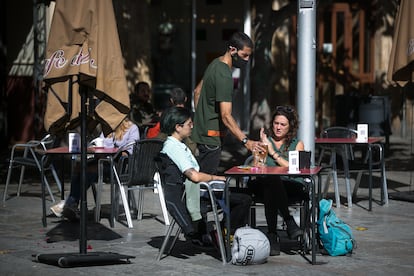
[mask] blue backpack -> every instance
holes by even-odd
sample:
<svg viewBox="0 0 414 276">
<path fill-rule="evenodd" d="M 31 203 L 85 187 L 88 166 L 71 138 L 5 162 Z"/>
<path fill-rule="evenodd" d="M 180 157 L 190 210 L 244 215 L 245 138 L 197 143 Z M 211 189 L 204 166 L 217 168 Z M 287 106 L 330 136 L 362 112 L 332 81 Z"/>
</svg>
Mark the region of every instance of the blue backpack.
<svg viewBox="0 0 414 276">
<path fill-rule="evenodd" d="M 328 253 L 329 255 L 334 256 L 346 255 L 351 253 L 355 246 L 355 241 L 350 226 L 337 217 L 335 213 L 332 208 L 332 200 L 321 199 L 319 203 L 319 209 L 318 230 L 319 236 L 324 248 Z"/>
</svg>

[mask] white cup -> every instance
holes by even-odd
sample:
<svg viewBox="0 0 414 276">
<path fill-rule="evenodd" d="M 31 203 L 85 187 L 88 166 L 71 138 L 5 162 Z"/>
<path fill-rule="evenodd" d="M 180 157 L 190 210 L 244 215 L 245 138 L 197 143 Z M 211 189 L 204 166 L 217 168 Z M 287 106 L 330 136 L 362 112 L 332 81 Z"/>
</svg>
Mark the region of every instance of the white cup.
<svg viewBox="0 0 414 276">
<path fill-rule="evenodd" d="M 104 147 L 104 139 L 99 137 L 94 140 L 95 141 L 94 143 L 96 147 Z"/>
</svg>

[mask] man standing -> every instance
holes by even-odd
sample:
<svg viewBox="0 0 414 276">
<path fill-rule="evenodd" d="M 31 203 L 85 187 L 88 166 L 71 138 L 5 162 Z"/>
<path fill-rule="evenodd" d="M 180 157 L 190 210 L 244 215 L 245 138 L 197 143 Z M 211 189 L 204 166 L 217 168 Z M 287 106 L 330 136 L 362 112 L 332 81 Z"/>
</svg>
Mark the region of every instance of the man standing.
<svg viewBox="0 0 414 276">
<path fill-rule="evenodd" d="M 228 130 L 234 136 L 250 151 L 260 147 L 257 141 L 249 140 L 240 128 L 232 115 L 233 82 L 232 73 L 232 68 L 235 67 L 242 69 L 246 66 L 253 50 L 253 41 L 244 33 L 238 32 L 233 34 L 226 44 L 226 52 L 221 56 L 213 60 L 207 68 L 202 79 L 194 91 L 194 103 L 195 107 L 194 128 L 191 136 L 192 140 L 198 144 L 200 170 L 206 173 L 215 174 L 219 165 L 223 139 Z"/>
</svg>

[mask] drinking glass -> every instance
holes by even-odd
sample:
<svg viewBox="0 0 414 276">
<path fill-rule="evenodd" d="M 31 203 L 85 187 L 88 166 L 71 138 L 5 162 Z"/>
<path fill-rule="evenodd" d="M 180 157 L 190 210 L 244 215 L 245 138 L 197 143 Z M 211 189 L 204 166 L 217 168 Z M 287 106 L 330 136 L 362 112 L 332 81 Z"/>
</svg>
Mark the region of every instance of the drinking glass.
<svg viewBox="0 0 414 276">
<path fill-rule="evenodd" d="M 254 166 L 257 167 L 265 167 L 266 165 L 266 160 L 268 153 L 268 145 L 266 144 L 260 144 L 260 145 L 262 148 L 262 150 L 255 150 L 253 151 L 254 161 Z"/>
</svg>

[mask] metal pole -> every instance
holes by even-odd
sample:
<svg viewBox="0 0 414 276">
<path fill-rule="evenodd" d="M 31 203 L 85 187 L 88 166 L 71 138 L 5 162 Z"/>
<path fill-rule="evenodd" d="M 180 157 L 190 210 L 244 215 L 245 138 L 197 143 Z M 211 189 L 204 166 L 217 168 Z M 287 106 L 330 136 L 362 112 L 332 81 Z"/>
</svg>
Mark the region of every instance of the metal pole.
<svg viewBox="0 0 414 276">
<path fill-rule="evenodd" d="M 41 83 L 43 79 L 43 66 L 42 61 L 45 57 L 46 45 L 46 8 L 45 4 L 40 1 L 33 0 L 33 54 L 34 58 L 33 69 L 33 84 L 34 90 L 35 110 L 33 122 L 34 126 L 34 131 L 35 137 L 39 137 L 41 130 L 43 127 L 42 121 L 43 121 L 42 115 L 42 110 Z"/>
<path fill-rule="evenodd" d="M 80 116 L 81 120 L 81 181 L 80 185 L 81 194 L 80 209 L 81 213 L 80 218 L 80 233 L 79 246 L 80 254 L 87 254 L 87 196 L 86 198 L 87 192 L 86 176 L 87 172 L 87 143 L 86 139 L 87 125 L 87 106 L 86 108 L 88 88 L 83 85 L 79 85 L 79 91 L 81 99 L 81 112 Z"/>
<path fill-rule="evenodd" d="M 250 69 L 251 61 L 249 61 L 249 66 L 246 67 L 245 73 L 243 77 L 243 84 L 242 88 L 244 105 L 243 106 L 240 115 L 240 125 L 242 130 L 246 132 L 250 129 L 250 120 L 251 92 L 250 87 L 251 89 L 250 82 L 251 84 L 250 75 L 251 71 Z M 243 15 L 244 23 L 244 32 L 251 37 L 251 19 L 250 4 L 250 0 L 245 0 L 244 3 Z"/>
<path fill-rule="evenodd" d="M 300 120 L 300 125 L 298 135 L 300 139 L 304 142 L 305 150 L 312 152 L 311 161 L 311 166 L 315 166 L 315 88 L 316 84 L 315 80 L 316 62 L 316 51 L 317 47 L 316 42 L 316 0 L 310 1 L 298 0 L 298 32 L 298 53 L 297 76 L 298 97 L 297 98 L 298 113 Z"/>
<path fill-rule="evenodd" d="M 192 7 L 191 14 L 192 12 L 191 23 L 191 82 L 190 91 L 193 91 L 197 84 L 196 83 L 196 21 L 197 17 L 196 4 L 196 0 L 192 0 Z M 192 107 L 193 112 L 194 110 L 194 106 L 193 106 Z M 194 101 L 191 101 L 193 105 Z"/>
</svg>

